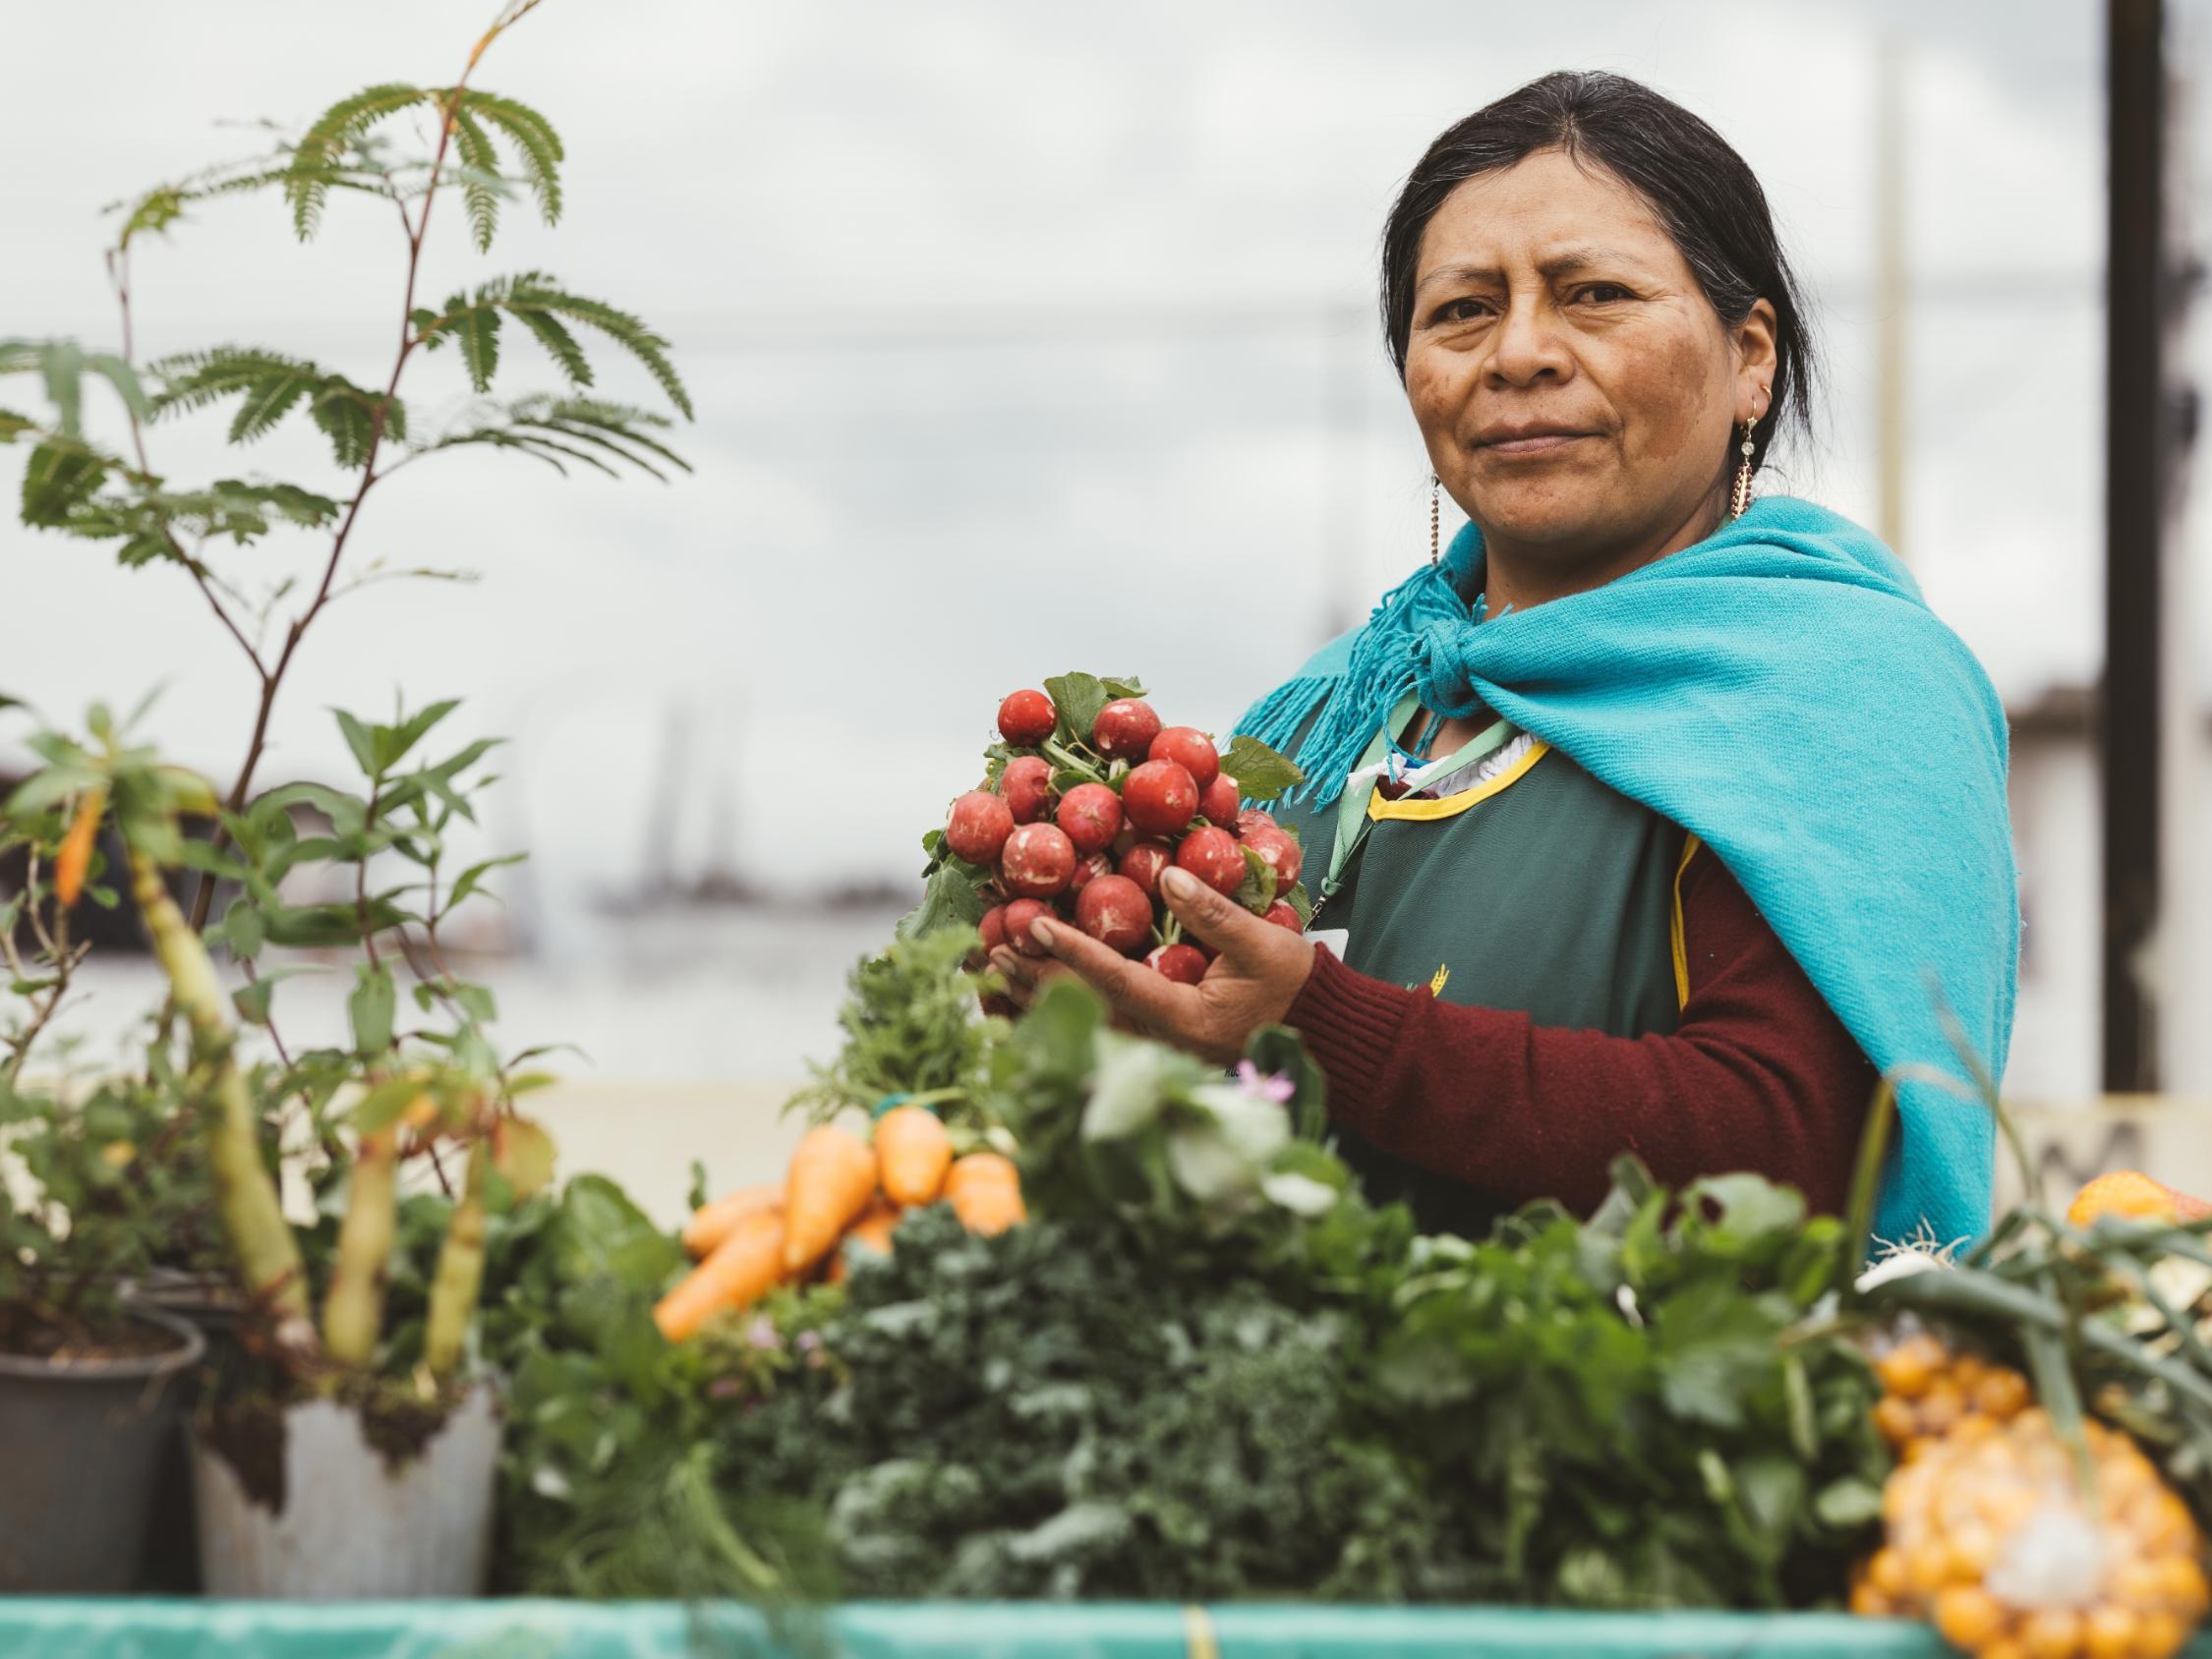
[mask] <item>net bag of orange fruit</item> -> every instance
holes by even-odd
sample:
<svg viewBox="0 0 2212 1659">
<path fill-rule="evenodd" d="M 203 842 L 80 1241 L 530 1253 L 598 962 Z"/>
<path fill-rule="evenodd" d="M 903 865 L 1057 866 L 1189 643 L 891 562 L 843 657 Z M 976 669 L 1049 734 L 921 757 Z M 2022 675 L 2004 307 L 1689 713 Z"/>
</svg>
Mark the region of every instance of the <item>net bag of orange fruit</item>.
<svg viewBox="0 0 2212 1659">
<path fill-rule="evenodd" d="M 1850 1602 L 1855 1613 L 1925 1618 L 1955 1647 L 1987 1659 L 2160 1659 L 2179 1651 L 2207 1610 L 2208 1587 L 2201 1562 L 2204 1541 L 2188 1507 L 2127 1435 L 2085 1419 L 2078 1441 L 2061 1436 L 2020 1372 L 1949 1347 L 1925 1330 L 1894 1341 L 1875 1361 L 1885 1390 L 1876 1420 L 1902 1459 L 1884 1489 L 1884 1541 L 1854 1573 Z"/>
</svg>

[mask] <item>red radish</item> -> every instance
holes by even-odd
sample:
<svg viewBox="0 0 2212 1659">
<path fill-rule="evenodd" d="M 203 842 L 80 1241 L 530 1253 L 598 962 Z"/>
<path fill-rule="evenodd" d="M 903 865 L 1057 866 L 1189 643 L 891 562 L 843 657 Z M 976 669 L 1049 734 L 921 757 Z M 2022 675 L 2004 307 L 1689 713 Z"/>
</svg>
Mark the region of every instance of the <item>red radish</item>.
<svg viewBox="0 0 2212 1659">
<path fill-rule="evenodd" d="M 1117 875 L 1100 876 L 1087 886 L 1077 902 L 1077 924 L 1086 935 L 1127 955 L 1139 949 L 1151 932 L 1152 903 L 1133 880 Z"/>
<path fill-rule="evenodd" d="M 1106 758 L 1143 759 L 1149 746 L 1162 729 L 1159 715 L 1141 699 L 1122 699 L 1107 704 L 1094 721 L 1092 744 Z"/>
<path fill-rule="evenodd" d="M 1126 823 L 1126 818 L 1123 827 L 1111 842 L 1108 850 L 1118 860 L 1127 854 L 1137 842 L 1140 838 L 1136 830 Z"/>
<path fill-rule="evenodd" d="M 1212 824 L 1226 828 L 1234 826 L 1239 818 L 1239 795 L 1236 780 L 1223 772 L 1201 788 L 1198 812 Z"/>
<path fill-rule="evenodd" d="M 971 864 L 989 864 L 995 860 L 1016 824 L 1012 810 L 1001 796 L 977 789 L 962 795 L 954 803 L 945 833 L 946 843 L 957 856 Z"/>
<path fill-rule="evenodd" d="M 1194 830 L 1179 844 L 1175 859 L 1176 865 L 1224 895 L 1234 895 L 1246 880 L 1247 867 L 1242 847 L 1228 830 L 1210 826 Z"/>
<path fill-rule="evenodd" d="M 1172 983 L 1196 986 L 1203 977 L 1208 965 L 1206 958 L 1198 948 L 1189 943 L 1177 943 L 1156 947 L 1143 960 Z"/>
<path fill-rule="evenodd" d="M 1064 831 L 1051 824 L 1031 823 L 1019 826 L 1009 837 L 1001 856 L 1000 875 L 1010 891 L 1031 899 L 1052 897 L 1068 887 L 1077 862 L 1075 848 Z M 1010 932 L 1015 918 L 1009 917 Z"/>
<path fill-rule="evenodd" d="M 1049 954 L 1045 946 L 1034 939 L 1031 932 L 1031 925 L 1039 916 L 1048 916 L 1052 913 L 1047 905 L 1033 898 L 1015 899 L 1006 908 L 1007 942 L 1021 954 L 1040 958 Z"/>
<path fill-rule="evenodd" d="M 1253 828 L 1279 829 L 1279 825 L 1270 813 L 1260 809 L 1254 808 L 1244 810 L 1236 815 L 1236 830 L 1241 835 L 1249 835 Z"/>
<path fill-rule="evenodd" d="M 1045 817 L 1051 806 L 1051 767 L 1039 756 L 1017 757 L 1008 763 L 1001 775 L 1000 791 L 1017 825 L 1032 823 Z"/>
<path fill-rule="evenodd" d="M 1264 922 L 1281 927 L 1293 933 L 1302 933 L 1304 928 L 1296 909 L 1285 900 L 1275 900 L 1261 917 Z"/>
<path fill-rule="evenodd" d="M 1157 899 L 1159 895 L 1158 882 L 1161 873 L 1174 862 L 1174 852 L 1164 841 L 1146 840 L 1139 842 L 1123 855 L 1119 865 L 1119 873 L 1135 882 L 1149 897 Z"/>
<path fill-rule="evenodd" d="M 987 952 L 1007 943 L 1006 916 L 1006 906 L 1000 905 L 987 910 L 978 925 L 982 950 Z"/>
<path fill-rule="evenodd" d="M 1051 736 L 1058 724 L 1058 715 L 1051 699 L 1041 690 L 1025 689 L 1010 694 L 1001 704 L 998 715 L 999 730 L 1008 743 L 1020 747 L 1033 747 Z"/>
<path fill-rule="evenodd" d="M 1058 826 L 1066 832 L 1079 854 L 1097 854 L 1109 845 L 1122 827 L 1123 807 L 1121 797 L 1104 784 L 1081 783 L 1069 790 L 1060 802 L 1055 816 Z"/>
<path fill-rule="evenodd" d="M 1147 761 L 1166 760 L 1181 764 L 1189 772 L 1201 790 L 1219 776 L 1219 756 L 1210 738 L 1191 726 L 1168 727 L 1154 737 L 1147 751 Z"/>
<path fill-rule="evenodd" d="M 1114 863 L 1103 853 L 1093 853 L 1087 857 L 1079 859 L 1071 878 L 1068 890 L 1071 895 L 1079 894 L 1095 878 L 1114 873 Z"/>
<path fill-rule="evenodd" d="M 1302 867 L 1303 855 L 1299 844 L 1280 830 L 1260 827 L 1244 834 L 1243 842 L 1274 870 L 1279 890 L 1287 890 L 1297 880 Z"/>
<path fill-rule="evenodd" d="M 1122 799 L 1125 815 L 1132 826 L 1148 834 L 1171 835 L 1181 832 L 1197 810 L 1198 786 L 1186 767 L 1172 760 L 1147 761 L 1133 770 L 1123 783 Z"/>
</svg>

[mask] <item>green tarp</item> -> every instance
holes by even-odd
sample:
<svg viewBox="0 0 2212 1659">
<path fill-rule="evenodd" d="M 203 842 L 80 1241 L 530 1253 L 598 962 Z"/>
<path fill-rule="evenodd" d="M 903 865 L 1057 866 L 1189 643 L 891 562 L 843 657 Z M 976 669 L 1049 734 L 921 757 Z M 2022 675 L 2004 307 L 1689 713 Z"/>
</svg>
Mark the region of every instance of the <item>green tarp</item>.
<svg viewBox="0 0 2212 1659">
<path fill-rule="evenodd" d="M 291 1604 L 190 1600 L 0 1598 L 0 1655 L 7 1659 L 658 1659 L 691 1655 L 792 1659 L 815 1655 L 856 1659 L 1359 1659 L 1387 1655 L 1481 1655 L 1490 1659 L 1936 1659 L 1950 1652 L 1924 1625 L 1829 1615 L 1679 1614 L 1635 1616 L 1469 1608 L 1357 1608 L 1311 1605 L 1251 1605 L 1191 1609 L 1159 1604 L 854 1603 L 793 1620 L 778 1634 L 756 1611 L 734 1606 L 517 1600 Z M 2212 1659 L 2212 1640 L 2191 1647 L 2192 1659 Z"/>
</svg>

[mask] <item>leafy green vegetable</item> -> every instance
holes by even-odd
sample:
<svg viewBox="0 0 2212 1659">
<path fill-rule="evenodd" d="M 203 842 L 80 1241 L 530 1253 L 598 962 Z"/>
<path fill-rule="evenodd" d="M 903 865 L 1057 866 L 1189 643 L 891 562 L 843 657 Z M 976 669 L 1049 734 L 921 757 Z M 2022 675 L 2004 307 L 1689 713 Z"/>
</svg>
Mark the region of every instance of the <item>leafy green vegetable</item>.
<svg viewBox="0 0 2212 1659">
<path fill-rule="evenodd" d="M 862 959 L 847 976 L 848 993 L 838 1018 L 846 1040 L 835 1063 L 812 1065 L 813 1079 L 788 1104 L 819 1121 L 850 1108 L 870 1112 L 892 1095 L 934 1107 L 943 1116 L 983 1127 L 991 1120 L 984 1108 L 990 1046 L 1005 1024 L 980 1011 L 979 996 L 999 986 L 996 973 L 967 966 L 981 944 L 973 928 L 951 927 L 893 942 L 883 953 Z"/>
</svg>

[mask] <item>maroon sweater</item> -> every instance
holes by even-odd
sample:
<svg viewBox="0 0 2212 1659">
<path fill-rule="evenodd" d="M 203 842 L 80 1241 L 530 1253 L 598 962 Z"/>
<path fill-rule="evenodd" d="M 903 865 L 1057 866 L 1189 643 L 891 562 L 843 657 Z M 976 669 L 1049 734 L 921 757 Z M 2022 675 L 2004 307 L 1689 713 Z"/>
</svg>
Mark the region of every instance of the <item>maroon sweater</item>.
<svg viewBox="0 0 2212 1659">
<path fill-rule="evenodd" d="M 1674 1033 L 1632 1038 L 1534 1024 L 1525 1012 L 1454 1004 L 1357 973 L 1323 947 L 1288 1016 L 1327 1075 L 1329 1116 L 1386 1153 L 1467 1184 L 1509 1206 L 1547 1195 L 1587 1215 L 1608 1190 L 1608 1164 L 1622 1152 L 1634 1152 L 1662 1183 L 1673 1187 L 1702 1175 L 1751 1168 L 1799 1188 L 1815 1212 L 1840 1212 L 1862 1121 L 1879 1074 L 1717 855 L 1701 844 L 1682 874 L 1680 889 L 1690 990 Z"/>
</svg>

